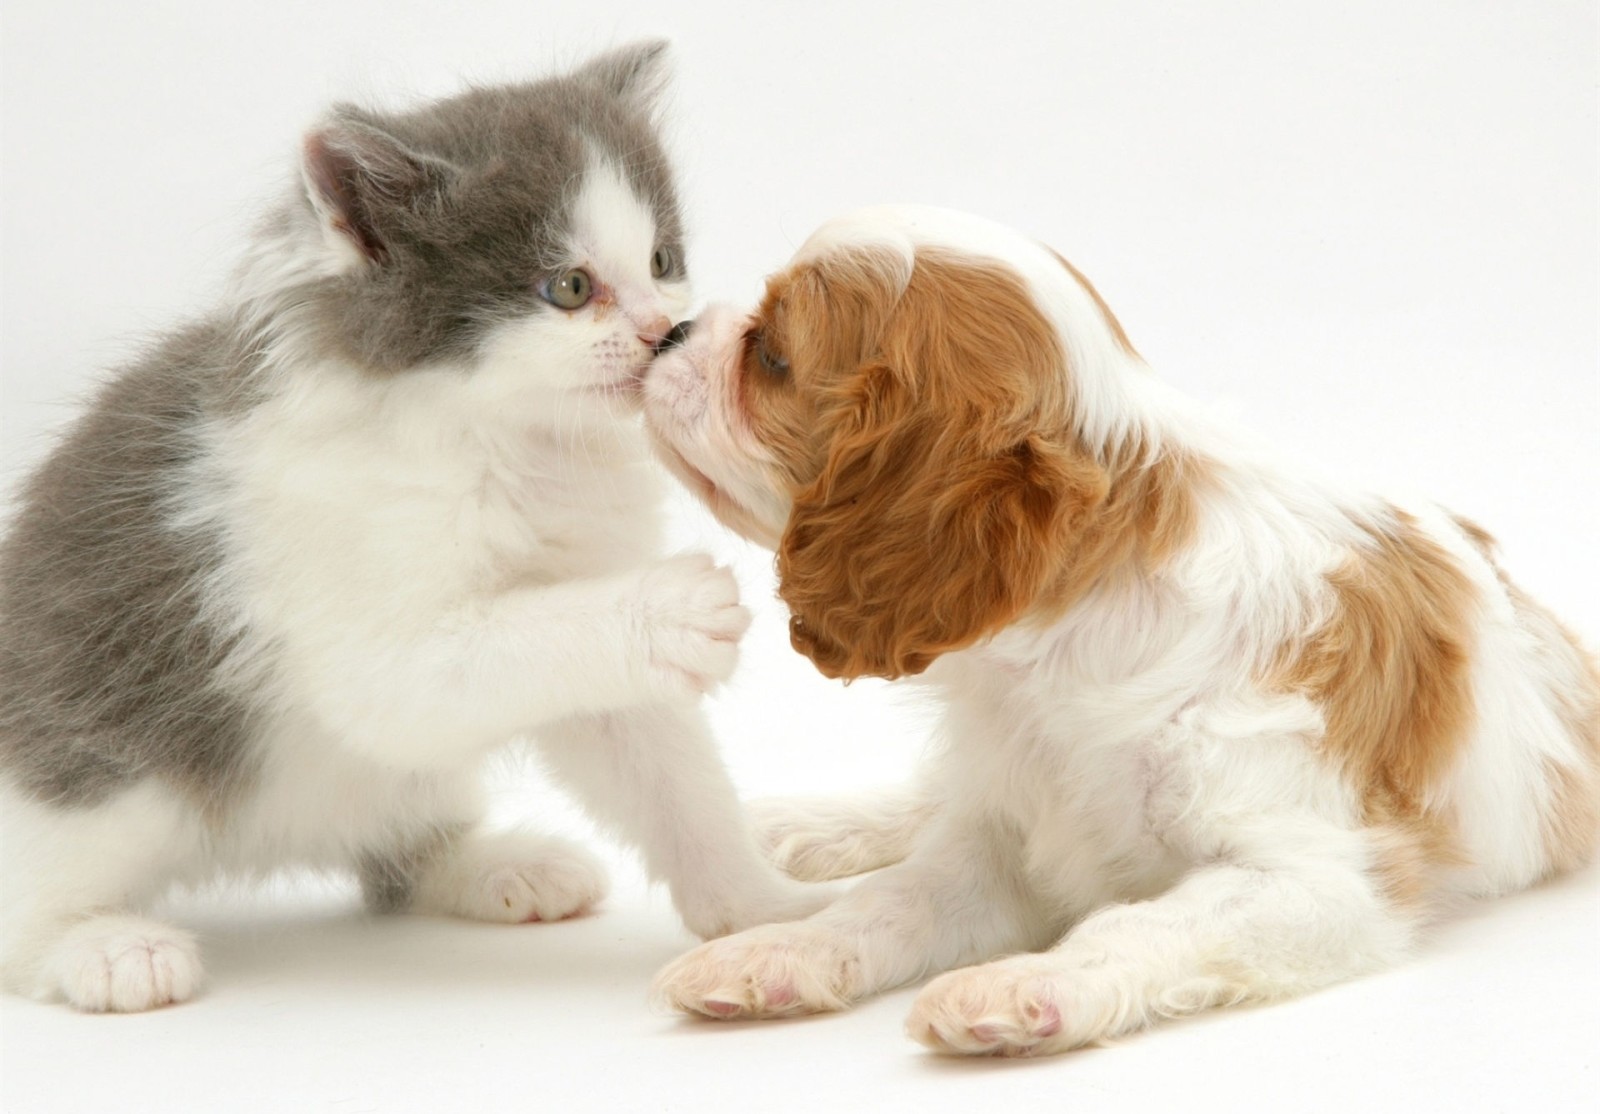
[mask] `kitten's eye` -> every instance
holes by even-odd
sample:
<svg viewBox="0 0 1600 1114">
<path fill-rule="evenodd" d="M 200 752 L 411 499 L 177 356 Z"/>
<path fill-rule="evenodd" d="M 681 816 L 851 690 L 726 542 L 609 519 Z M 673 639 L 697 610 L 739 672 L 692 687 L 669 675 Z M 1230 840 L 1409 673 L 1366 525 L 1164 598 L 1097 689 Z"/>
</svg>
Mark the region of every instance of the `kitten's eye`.
<svg viewBox="0 0 1600 1114">
<path fill-rule="evenodd" d="M 663 246 L 657 248 L 653 254 L 651 263 L 653 276 L 658 279 L 668 276 L 676 267 L 676 257 L 672 249 Z"/>
<path fill-rule="evenodd" d="M 555 306 L 568 310 L 575 310 L 587 304 L 594 295 L 594 286 L 592 278 L 582 269 L 574 269 L 548 280 L 541 289 L 541 296 Z"/>
</svg>

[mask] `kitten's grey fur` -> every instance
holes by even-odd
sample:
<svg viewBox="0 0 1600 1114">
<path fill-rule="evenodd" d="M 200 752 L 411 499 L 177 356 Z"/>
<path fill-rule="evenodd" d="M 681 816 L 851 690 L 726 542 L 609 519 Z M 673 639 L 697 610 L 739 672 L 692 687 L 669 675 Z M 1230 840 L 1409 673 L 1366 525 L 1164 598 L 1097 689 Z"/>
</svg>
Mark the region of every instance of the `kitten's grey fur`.
<svg viewBox="0 0 1600 1114">
<path fill-rule="evenodd" d="M 0 973 L 10 987 L 90 1009 L 140 1010 L 194 994 L 202 969 L 192 936 L 138 914 L 167 884 L 302 865 L 354 872 L 373 911 L 414 909 L 497 921 L 560 918 L 590 907 L 605 892 L 604 869 L 580 847 L 533 832 L 486 832 L 481 760 L 518 733 L 530 735 L 558 777 L 666 883 L 689 928 L 704 935 L 813 912 L 824 900 L 764 862 L 719 759 L 698 698 L 731 671 L 747 623 L 732 575 L 703 557 L 661 558 L 661 492 L 631 400 L 654 350 L 688 306 L 679 208 L 653 119 L 662 45 L 646 43 L 538 83 L 482 88 L 400 115 L 341 106 L 303 142 L 300 186 L 259 227 L 225 308 L 166 337 L 112 378 L 24 487 L 0 556 Z M 586 300 L 557 301 L 555 286 L 581 271 L 591 279 Z"/>
<path fill-rule="evenodd" d="M 209 410 L 224 405 L 246 377 L 250 349 L 234 323 L 224 317 L 194 326 L 160 341 L 144 358 L 111 380 L 21 492 L 20 510 L 0 549 L 0 767 L 30 793 L 60 807 L 97 805 L 118 787 L 151 775 L 166 779 L 202 802 L 221 802 L 249 775 L 254 757 L 247 750 L 248 706 L 214 682 L 238 635 L 203 619 L 203 586 L 216 567 L 216 539 L 205 532 L 180 533 L 172 528 L 169 501 L 174 480 L 194 458 L 193 429 Z"/>
<path fill-rule="evenodd" d="M 384 115 L 346 105 L 333 112 L 351 151 L 334 151 L 323 163 L 333 175 L 354 173 L 352 156 L 386 169 L 391 189 L 365 191 L 358 200 L 368 236 L 381 236 L 384 264 L 369 281 L 318 277 L 278 292 L 268 314 L 226 311 L 169 336 L 112 378 L 21 492 L 20 509 L 0 549 L 0 767 L 41 800 L 68 807 L 97 804 L 116 788 L 143 777 L 162 777 L 210 808 L 225 802 L 251 774 L 247 703 L 220 683 L 218 673 L 240 633 L 207 621 L 202 598 L 207 578 L 217 573 L 216 540 L 205 528 L 177 531 L 169 500 L 198 452 L 194 433 L 207 415 L 250 405 L 250 384 L 270 334 L 288 314 L 324 348 L 382 375 L 464 353 L 493 319 L 550 309 L 527 280 L 558 257 L 573 186 L 597 146 L 625 169 L 636 192 L 652 201 L 659 232 L 682 261 L 682 220 L 668 165 L 645 105 L 664 43 L 603 56 L 575 74 L 529 83 L 476 89 L 406 114 Z M 267 231 L 313 220 L 310 204 L 300 197 L 269 216 Z"/>
</svg>

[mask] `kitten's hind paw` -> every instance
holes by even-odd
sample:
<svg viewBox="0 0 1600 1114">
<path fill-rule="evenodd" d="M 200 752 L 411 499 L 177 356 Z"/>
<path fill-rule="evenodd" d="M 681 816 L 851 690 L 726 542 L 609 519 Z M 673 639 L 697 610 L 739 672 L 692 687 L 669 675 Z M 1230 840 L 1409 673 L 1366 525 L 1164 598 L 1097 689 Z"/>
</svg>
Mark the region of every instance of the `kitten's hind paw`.
<svg viewBox="0 0 1600 1114">
<path fill-rule="evenodd" d="M 499 923 L 525 923 L 561 920 L 584 914 L 601 901 L 609 888 L 604 868 L 593 855 L 569 841 L 523 833 L 469 836 L 430 871 L 420 884 L 413 907 L 418 912 L 443 914 Z"/>
</svg>

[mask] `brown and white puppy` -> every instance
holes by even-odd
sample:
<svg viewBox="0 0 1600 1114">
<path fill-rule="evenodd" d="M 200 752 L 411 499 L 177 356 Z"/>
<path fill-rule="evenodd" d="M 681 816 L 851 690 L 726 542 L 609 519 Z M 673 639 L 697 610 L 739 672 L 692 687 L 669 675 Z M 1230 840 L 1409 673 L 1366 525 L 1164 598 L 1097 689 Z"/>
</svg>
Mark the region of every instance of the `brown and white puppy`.
<svg viewBox="0 0 1600 1114">
<path fill-rule="evenodd" d="M 1089 283 L 1050 250 L 989 222 L 940 210 L 866 210 L 825 225 L 775 277 L 754 313 L 715 308 L 654 365 L 646 385 L 646 415 L 666 459 L 730 527 L 774 547 L 794 645 L 831 678 L 924 676 L 946 702 L 945 740 L 922 800 L 795 808 L 768 820 L 812 874 L 847 873 L 902 858 L 808 921 L 755 929 L 699 947 L 662 972 L 656 991 L 674 1007 L 715 1017 L 768 1017 L 842 1008 L 869 994 L 947 970 L 921 993 L 908 1024 L 914 1037 L 942 1051 L 1022 1054 L 1060 1051 L 1210 1005 L 1287 996 L 1398 961 L 1429 914 L 1454 897 L 1503 893 L 1584 862 L 1594 850 L 1600 782 L 1600 687 L 1593 662 L 1558 622 L 1504 579 L 1484 532 L 1432 505 L 1405 506 L 1342 491 L 1272 461 L 1155 381 Z"/>
</svg>

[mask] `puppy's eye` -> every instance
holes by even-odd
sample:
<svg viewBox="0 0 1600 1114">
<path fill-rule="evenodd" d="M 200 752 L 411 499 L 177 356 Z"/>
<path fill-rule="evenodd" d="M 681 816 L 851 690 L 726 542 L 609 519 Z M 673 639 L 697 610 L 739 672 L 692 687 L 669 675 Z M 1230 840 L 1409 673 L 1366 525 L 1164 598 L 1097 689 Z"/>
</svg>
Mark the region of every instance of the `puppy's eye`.
<svg viewBox="0 0 1600 1114">
<path fill-rule="evenodd" d="M 652 274 L 655 278 L 663 278 L 668 276 L 676 269 L 677 261 L 676 256 L 672 249 L 662 245 L 656 249 L 652 256 L 651 264 Z"/>
<path fill-rule="evenodd" d="M 588 273 L 580 269 L 574 269 L 554 277 L 543 284 L 539 292 L 545 300 L 562 309 L 575 310 L 587 304 L 594 296 L 594 282 Z"/>
<path fill-rule="evenodd" d="M 763 335 L 755 339 L 757 360 L 765 371 L 776 378 L 784 378 L 789 372 L 789 364 L 788 360 L 775 354 L 769 348 Z"/>
</svg>

